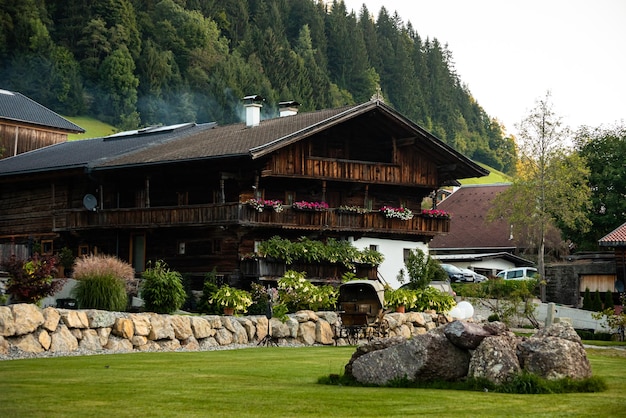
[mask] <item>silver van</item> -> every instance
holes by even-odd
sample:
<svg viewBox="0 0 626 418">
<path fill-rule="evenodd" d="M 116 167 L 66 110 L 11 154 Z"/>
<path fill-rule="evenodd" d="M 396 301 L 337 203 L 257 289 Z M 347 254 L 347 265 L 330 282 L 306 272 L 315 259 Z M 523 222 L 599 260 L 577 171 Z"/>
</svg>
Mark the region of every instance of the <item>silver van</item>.
<svg viewBox="0 0 626 418">
<path fill-rule="evenodd" d="M 538 279 L 539 275 L 537 269 L 530 267 L 520 267 L 518 268 L 507 269 L 500 272 L 495 277 L 506 280 L 525 280 Z"/>
</svg>

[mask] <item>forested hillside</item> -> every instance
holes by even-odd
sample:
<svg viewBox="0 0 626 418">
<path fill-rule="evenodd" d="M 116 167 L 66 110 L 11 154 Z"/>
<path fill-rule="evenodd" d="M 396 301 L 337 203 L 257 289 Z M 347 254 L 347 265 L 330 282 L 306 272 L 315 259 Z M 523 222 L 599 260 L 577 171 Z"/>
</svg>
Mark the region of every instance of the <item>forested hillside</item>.
<svg viewBox="0 0 626 418">
<path fill-rule="evenodd" d="M 499 124 L 484 111 L 456 74 L 451 52 L 436 39 L 422 39 L 415 28 L 384 8 L 377 12 L 361 9 L 357 15 L 348 12 L 343 2 L 324 3 L 314 0 L 0 0 L 0 88 L 18 91 L 62 114 L 92 116 L 124 129 L 156 124 L 216 121 L 223 124 L 239 121 L 240 99 L 245 95 L 258 94 L 266 98 L 265 114 L 272 117 L 280 100 L 297 100 L 306 111 L 368 101 L 379 89 L 387 103 L 467 156 L 508 173 L 514 168 L 515 152 L 513 139 L 505 137 Z"/>
</svg>

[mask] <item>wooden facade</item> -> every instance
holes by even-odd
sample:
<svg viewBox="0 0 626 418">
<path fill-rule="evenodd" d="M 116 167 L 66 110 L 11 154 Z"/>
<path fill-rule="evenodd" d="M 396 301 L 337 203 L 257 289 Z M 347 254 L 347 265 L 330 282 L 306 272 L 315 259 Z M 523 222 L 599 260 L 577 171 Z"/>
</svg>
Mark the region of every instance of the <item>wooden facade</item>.
<svg viewBox="0 0 626 418">
<path fill-rule="evenodd" d="M 267 141 L 275 147 L 256 154 L 246 145 L 243 152 L 235 153 L 227 149 L 205 158 L 184 156 L 173 162 L 172 152 L 177 156 L 196 146 L 204 153 L 216 134 L 215 147 L 240 146 L 220 137 L 220 128 L 171 131 L 167 139 L 134 149 L 116 161 L 103 159 L 100 167 L 92 159 L 69 170 L 69 163 L 46 169 L 25 170 L 18 160 L 11 161 L 17 174 L 3 175 L 0 163 L 0 243 L 28 240 L 52 240 L 55 251 L 66 245 L 77 254 L 92 253 L 114 254 L 131 263 L 139 273 L 152 261 L 161 259 L 182 273 L 200 276 L 215 269 L 231 281 L 258 278 L 260 266 L 253 268 L 243 255 L 254 252 L 256 243 L 276 235 L 293 239 L 305 236 L 312 239 L 360 237 L 365 236 L 427 242 L 436 235 L 448 232 L 450 219 L 421 216 L 421 201 L 447 180 L 442 174 L 442 163 L 456 164 L 478 177 L 487 173 L 450 149 L 422 148 L 417 140 L 397 140 L 420 134 L 393 113 L 396 132 L 392 135 L 379 127 L 373 138 L 369 129 L 350 119 L 326 129 L 319 128 L 314 134 L 293 138 L 282 143 L 270 135 Z M 385 205 L 410 208 L 416 215 L 410 220 L 388 219 L 378 210 Z M 229 129 L 250 142 L 268 134 L 263 121 L 259 127 L 245 129 L 224 127 L 223 138 Z M 247 203 L 251 197 L 283 201 L 283 210 L 277 213 L 270 206 L 259 212 Z M 304 211 L 293 206 L 298 201 L 327 202 L 328 210 Z M 391 110 L 377 102 L 366 105 L 372 109 L 376 127 L 375 116 Z M 298 122 L 298 115 L 267 123 L 274 124 Z M 331 268 L 321 270 L 308 267 L 312 274 L 333 275 Z M 92 148 L 111 145 L 106 138 L 94 141 Z M 51 148 L 49 158 L 54 159 L 54 154 L 72 144 Z M 345 206 L 359 207 L 362 213 L 346 212 Z M 130 136 L 115 141 L 140 140 Z M 95 203 L 85 204 L 87 196 Z M 323 280 L 337 277 L 316 277 Z"/>
<path fill-rule="evenodd" d="M 3 152 L 0 158 L 4 158 L 45 147 L 51 145 L 62 142 L 67 141 L 68 136 L 67 132 L 58 131 L 30 126 L 25 124 L 9 123 L 0 119 L 0 148 Z"/>
</svg>

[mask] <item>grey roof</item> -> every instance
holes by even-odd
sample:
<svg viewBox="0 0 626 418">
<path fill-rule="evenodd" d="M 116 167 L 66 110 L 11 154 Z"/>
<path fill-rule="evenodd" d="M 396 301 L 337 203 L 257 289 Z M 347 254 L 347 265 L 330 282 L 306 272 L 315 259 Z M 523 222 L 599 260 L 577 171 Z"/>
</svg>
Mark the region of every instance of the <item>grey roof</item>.
<svg viewBox="0 0 626 418">
<path fill-rule="evenodd" d="M 10 120 L 11 121 L 51 128 L 72 133 L 85 133 L 84 129 L 59 115 L 51 110 L 27 97 L 18 92 L 14 92 L 0 89 L 0 119 Z"/>
<path fill-rule="evenodd" d="M 157 130 L 149 129 L 116 134 L 107 137 L 65 142 L 56 144 L 0 160 L 0 177 L 5 176 L 69 169 L 76 169 L 94 167 L 120 155 L 130 155 L 143 149 L 178 138 L 182 131 L 191 134 L 197 132 L 211 129 L 217 125 L 213 123 L 198 125 L 190 123 L 168 127 L 161 127 Z"/>
<path fill-rule="evenodd" d="M 365 129 L 369 133 L 375 131 L 389 139 L 391 131 L 398 138 L 414 137 L 423 151 L 429 151 L 429 156 L 438 164 L 454 166 L 451 173 L 459 178 L 476 177 L 487 175 L 487 171 L 433 136 L 380 101 L 371 101 L 360 105 L 303 113 L 295 115 L 264 120 L 257 126 L 248 128 L 244 122 L 220 127 L 215 124 L 186 124 L 128 132 L 107 137 L 62 143 L 0 160 L 0 177 L 5 176 L 62 169 L 83 167 L 98 170 L 238 156 L 245 156 L 255 159 L 321 131 L 345 123 L 356 129 Z"/>
</svg>

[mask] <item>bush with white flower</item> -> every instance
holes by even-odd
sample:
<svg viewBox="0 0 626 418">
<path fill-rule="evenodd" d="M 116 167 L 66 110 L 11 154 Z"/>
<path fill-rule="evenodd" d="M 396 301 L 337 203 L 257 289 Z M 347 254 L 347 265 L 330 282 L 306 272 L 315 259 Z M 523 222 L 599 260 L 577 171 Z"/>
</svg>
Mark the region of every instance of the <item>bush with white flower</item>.
<svg viewBox="0 0 626 418">
<path fill-rule="evenodd" d="M 250 292 L 225 285 L 219 288 L 208 302 L 224 308 L 230 308 L 234 309 L 235 313 L 245 313 L 250 305 L 252 305 L 253 301 Z"/>
<path fill-rule="evenodd" d="M 402 206 L 400 207 L 396 207 L 384 206 L 380 208 L 380 212 L 384 214 L 386 218 L 394 218 L 404 220 L 411 220 L 414 216 L 413 212 L 409 209 Z"/>
<path fill-rule="evenodd" d="M 265 207 L 271 207 L 277 213 L 283 212 L 283 205 L 281 200 L 267 200 L 259 198 L 248 199 L 247 204 L 249 205 L 257 211 L 262 213 Z"/>
</svg>

